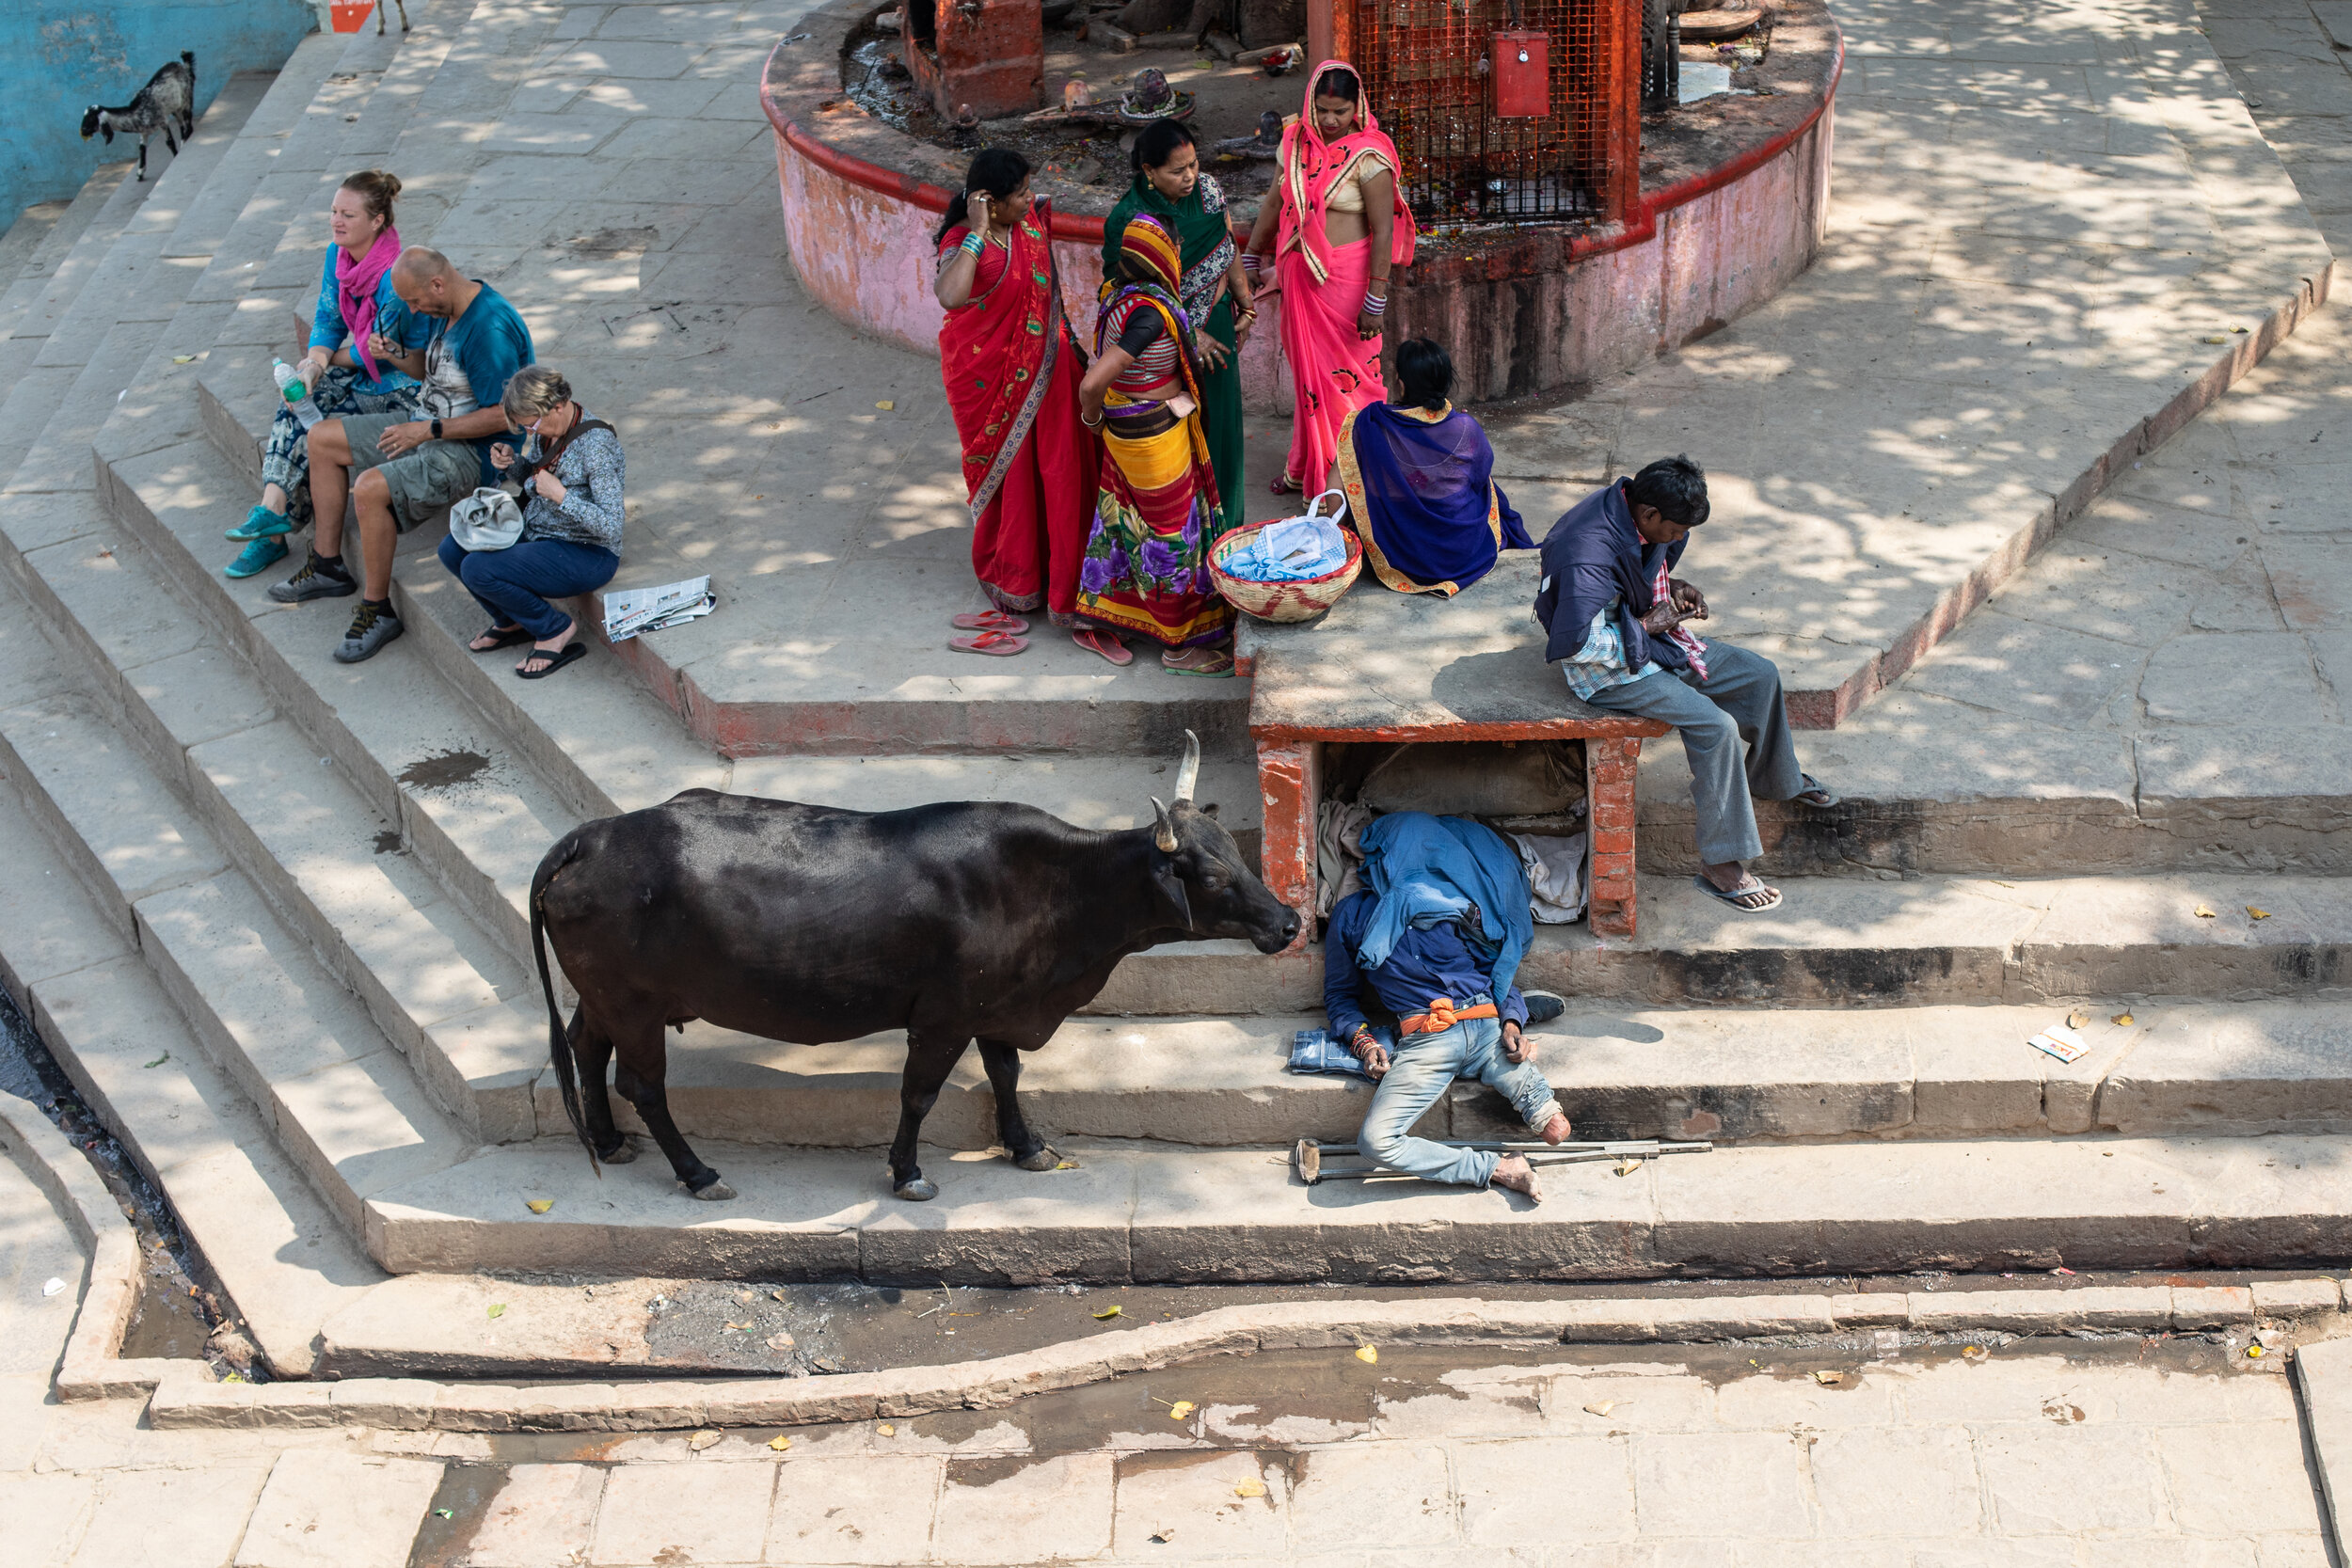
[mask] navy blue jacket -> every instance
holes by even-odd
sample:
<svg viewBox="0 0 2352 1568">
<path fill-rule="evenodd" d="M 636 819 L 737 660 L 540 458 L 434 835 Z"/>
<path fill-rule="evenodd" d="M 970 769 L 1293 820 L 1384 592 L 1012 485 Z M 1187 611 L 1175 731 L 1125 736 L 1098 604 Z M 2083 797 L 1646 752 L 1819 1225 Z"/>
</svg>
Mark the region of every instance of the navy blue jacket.
<svg viewBox="0 0 2352 1568">
<path fill-rule="evenodd" d="M 1686 651 L 1669 638 L 1650 636 L 1639 620 L 1654 607 L 1654 582 L 1661 551 L 1669 572 L 1679 562 L 1688 539 L 1663 546 L 1645 542 L 1636 529 L 1621 479 L 1585 499 L 1561 516 L 1541 545 L 1542 585 L 1534 602 L 1534 615 L 1547 631 L 1546 659 L 1554 662 L 1572 657 L 1583 645 L 1594 616 L 1613 598 L 1618 601 L 1618 626 L 1629 671 L 1639 671 L 1648 659 L 1670 671 L 1687 668 Z"/>
<path fill-rule="evenodd" d="M 1331 1036 L 1343 1043 L 1365 1020 L 1359 989 L 1367 982 L 1381 1004 L 1400 1019 L 1427 1012 L 1434 998 L 1444 997 L 1458 1006 L 1490 993 L 1493 951 L 1482 957 L 1464 937 L 1460 925 L 1450 921 L 1424 928 L 1407 927 L 1380 969 L 1365 971 L 1357 962 L 1356 952 L 1378 898 L 1367 889 L 1343 899 L 1334 907 L 1326 937 L 1326 1010 Z M 1527 1007 L 1522 995 L 1515 985 L 1498 1001 L 1499 1022 L 1527 1022 Z"/>
</svg>

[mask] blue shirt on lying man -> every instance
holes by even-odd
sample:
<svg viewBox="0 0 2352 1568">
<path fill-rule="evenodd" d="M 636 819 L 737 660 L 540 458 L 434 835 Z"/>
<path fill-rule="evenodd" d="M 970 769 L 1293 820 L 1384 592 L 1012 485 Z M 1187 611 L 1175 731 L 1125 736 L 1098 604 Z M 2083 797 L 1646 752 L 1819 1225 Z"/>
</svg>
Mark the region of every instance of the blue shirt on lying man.
<svg viewBox="0 0 2352 1568">
<path fill-rule="evenodd" d="M 1467 939 L 1458 921 L 1406 928 L 1384 964 L 1369 971 L 1359 967 L 1356 956 L 1378 899 L 1368 889 L 1341 900 L 1333 909 L 1326 940 L 1326 1010 L 1331 1036 L 1345 1042 L 1367 1022 L 1359 998 L 1367 984 L 1378 1001 L 1400 1020 L 1429 1012 L 1434 998 L 1446 998 L 1459 1007 L 1470 1006 L 1474 999 L 1492 1000 L 1489 974 L 1492 955 L 1481 955 Z M 1500 1022 L 1525 1025 L 1529 1009 L 1515 984 L 1499 1005 Z"/>
</svg>

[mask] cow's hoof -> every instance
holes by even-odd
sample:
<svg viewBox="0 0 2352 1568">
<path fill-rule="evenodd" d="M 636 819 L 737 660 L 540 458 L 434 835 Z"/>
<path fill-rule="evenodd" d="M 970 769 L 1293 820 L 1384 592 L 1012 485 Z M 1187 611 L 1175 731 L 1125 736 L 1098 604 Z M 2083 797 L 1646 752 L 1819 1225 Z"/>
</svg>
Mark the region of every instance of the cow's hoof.
<svg viewBox="0 0 2352 1568">
<path fill-rule="evenodd" d="M 612 1152 L 599 1152 L 597 1158 L 601 1164 L 616 1165 L 631 1163 L 637 1158 L 637 1150 L 625 1135 Z"/>
<path fill-rule="evenodd" d="M 692 1190 L 691 1195 L 696 1200 L 710 1202 L 732 1200 L 738 1196 L 735 1190 L 722 1180 L 713 1180 L 709 1184 L 698 1190 Z"/>
<path fill-rule="evenodd" d="M 928 1201 L 936 1197 L 938 1191 L 937 1185 L 927 1178 L 917 1177 L 895 1186 L 894 1196 L 901 1199 L 912 1201 Z"/>
<path fill-rule="evenodd" d="M 1061 1162 L 1061 1156 L 1048 1146 L 1014 1163 L 1024 1171 L 1038 1172 L 1052 1170 L 1057 1168 Z"/>
</svg>

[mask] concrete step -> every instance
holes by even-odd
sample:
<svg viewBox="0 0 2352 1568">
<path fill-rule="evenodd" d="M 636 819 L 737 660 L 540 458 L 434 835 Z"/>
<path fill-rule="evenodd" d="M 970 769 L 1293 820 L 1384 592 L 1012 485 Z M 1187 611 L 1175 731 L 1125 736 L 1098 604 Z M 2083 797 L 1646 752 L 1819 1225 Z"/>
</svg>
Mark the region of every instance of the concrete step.
<svg viewBox="0 0 2352 1568">
<path fill-rule="evenodd" d="M 39 347 L 37 339 L 25 338 L 17 350 L 7 345 L 19 342 L 15 330 L 83 232 L 110 198 L 123 174 L 122 165 L 102 166 L 70 201 L 40 204 L 27 209 L 0 244 L 0 388 L 8 386 Z M 10 356 L 21 352 L 22 362 Z"/>
<path fill-rule="evenodd" d="M 2119 1004 L 2101 1004 L 2083 1031 L 2091 1052 L 2065 1065 L 2027 1046 L 2027 1037 L 2066 1016 L 2052 1006 L 1927 1006 L 1898 1009 L 1608 1009 L 1581 1004 L 1535 1032 L 1541 1066 L 1583 1138 L 1767 1141 L 1948 1138 L 1992 1135 L 2352 1132 L 2352 1070 L 2342 1046 L 2352 1026 L 2352 1003 L 2299 1000 L 2222 1006 L 2188 1001 L 2136 1002 L 2124 1026 Z M 1300 1137 L 1352 1141 L 1369 1104 L 1370 1085 L 1352 1078 L 1290 1074 L 1285 1068 L 1294 1033 L 1324 1024 L 1320 1011 L 1288 1016 L 1070 1020 L 1044 1048 L 1025 1057 L 1021 1101 L 1031 1123 L 1048 1137 L 1116 1138 L 1214 1147 L 1282 1147 Z M 905 1037 L 896 1031 L 829 1046 L 788 1046 L 696 1023 L 667 1040 L 669 1105 L 689 1134 L 752 1144 L 873 1148 L 895 1136 Z M 976 1150 L 994 1143 L 993 1100 L 974 1052 L 958 1066 L 924 1124 L 927 1143 Z M 1502 1097 L 1468 1081 L 1455 1085 L 1419 1126 L 1430 1137 L 1525 1137 Z M 537 1126 L 555 1132 L 569 1125 L 550 1077 L 538 1081 Z M 627 1131 L 644 1131 L 624 1101 L 612 1103 Z"/>
<path fill-rule="evenodd" d="M 698 1149 L 742 1196 L 720 1205 L 691 1200 L 656 1153 L 596 1176 L 570 1138 L 507 1147 L 369 1200 L 370 1248 L 395 1274 L 491 1270 L 806 1280 L 857 1276 L 875 1283 L 1184 1282 L 1423 1282 L 2084 1268 L 2288 1266 L 2339 1259 L 2352 1246 L 2352 1148 L 2342 1136 L 1993 1139 L 1737 1148 L 1649 1161 L 1624 1176 L 1605 1163 L 1546 1171 L 1544 1204 L 1397 1178 L 1302 1186 L 1275 1151 L 1150 1148 L 1075 1142 L 1062 1150 L 1078 1168 L 1028 1174 L 987 1154 L 928 1160 L 942 1196 L 920 1205 L 890 1197 L 880 1153 L 706 1145 Z"/>
</svg>

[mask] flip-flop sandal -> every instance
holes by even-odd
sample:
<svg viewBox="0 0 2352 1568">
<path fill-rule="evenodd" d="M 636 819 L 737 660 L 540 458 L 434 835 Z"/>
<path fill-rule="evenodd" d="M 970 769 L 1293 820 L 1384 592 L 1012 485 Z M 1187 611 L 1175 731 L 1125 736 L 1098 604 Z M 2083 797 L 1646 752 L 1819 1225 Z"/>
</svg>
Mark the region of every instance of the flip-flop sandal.
<svg viewBox="0 0 2352 1568">
<path fill-rule="evenodd" d="M 1796 802 L 1817 810 L 1827 810 L 1840 803 L 1840 797 L 1808 773 L 1801 773 L 1801 779 L 1804 788 L 1793 798 Z"/>
<path fill-rule="evenodd" d="M 970 631 L 1000 631 L 1011 635 L 1024 634 L 1032 629 L 1027 620 L 993 608 L 987 611 L 961 613 L 952 618 L 950 625 L 959 629 Z"/>
<path fill-rule="evenodd" d="M 1213 650 L 1216 661 L 1207 668 L 1192 668 L 1177 663 L 1170 663 L 1164 657 L 1161 667 L 1168 673 L 1201 678 L 1231 678 L 1234 673 L 1234 664 L 1231 654 L 1221 650 Z"/>
<path fill-rule="evenodd" d="M 575 641 L 567 644 L 560 651 L 534 650 L 532 657 L 516 669 L 519 678 L 530 680 L 542 679 L 571 663 L 586 656 L 587 648 L 583 641 Z M 530 667 L 541 659 L 548 660 L 544 667 L 535 669 Z"/>
<path fill-rule="evenodd" d="M 1269 492 L 1276 495 L 1294 495 L 1303 493 L 1303 483 L 1285 475 L 1280 475 L 1268 484 Z"/>
<path fill-rule="evenodd" d="M 1096 654 L 1116 666 L 1123 667 L 1132 664 L 1135 656 L 1131 650 L 1113 636 L 1096 629 L 1087 628 L 1073 632 L 1073 641 L 1080 648 Z"/>
<path fill-rule="evenodd" d="M 989 630 L 968 637 L 953 639 L 948 645 L 954 650 L 991 657 L 1012 657 L 1025 651 L 1029 643 L 1024 639 L 1002 631 Z"/>
<path fill-rule="evenodd" d="M 1766 912 L 1780 906 L 1785 897 L 1780 890 L 1771 888 L 1751 875 L 1737 889 L 1727 892 L 1715 886 L 1700 874 L 1692 879 L 1693 885 L 1710 896 L 1742 912 Z M 1740 900 L 1759 893 L 1769 895 L 1768 901 L 1760 904 L 1746 904 Z"/>
<path fill-rule="evenodd" d="M 517 626 L 503 628 L 493 626 L 479 634 L 469 643 L 469 651 L 477 654 L 495 652 L 508 647 L 537 641 L 527 629 Z M 484 638 L 493 639 L 486 646 L 479 645 Z"/>
</svg>

